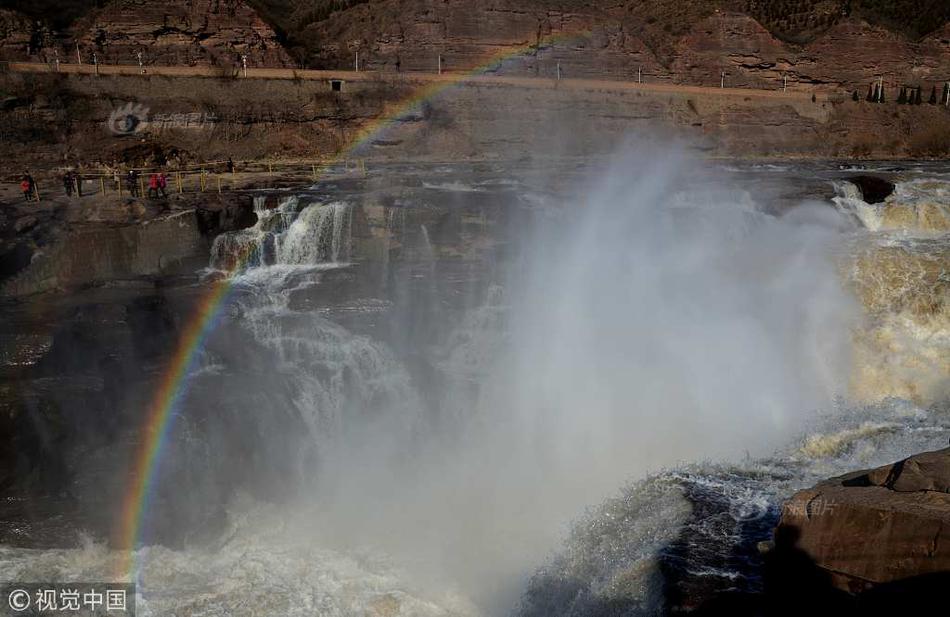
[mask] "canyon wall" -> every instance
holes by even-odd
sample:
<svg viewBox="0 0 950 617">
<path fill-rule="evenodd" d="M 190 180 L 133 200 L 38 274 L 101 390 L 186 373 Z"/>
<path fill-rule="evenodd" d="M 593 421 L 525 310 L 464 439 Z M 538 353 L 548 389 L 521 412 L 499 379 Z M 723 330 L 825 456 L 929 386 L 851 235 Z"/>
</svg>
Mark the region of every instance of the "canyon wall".
<svg viewBox="0 0 950 617">
<path fill-rule="evenodd" d="M 88 13 L 56 36 L 25 17 L 7 10 L 0 14 L 0 54 L 6 59 L 52 59 L 56 50 L 61 61 L 75 62 L 77 43 L 88 63 L 94 51 L 102 62 L 135 64 L 140 51 L 146 64 L 191 64 L 237 66 L 245 53 L 251 66 L 287 66 L 297 64 L 333 70 L 354 68 L 358 53 L 362 69 L 388 71 L 438 71 L 440 55 L 444 71 L 478 71 L 527 76 L 554 76 L 559 68 L 564 77 L 657 81 L 718 87 L 723 76 L 730 86 L 780 89 L 787 82 L 789 87 L 836 91 L 861 89 L 882 76 L 890 86 L 943 84 L 950 74 L 950 24 L 945 24 L 918 40 L 859 19 L 836 14 L 828 27 L 816 31 L 804 45 L 781 40 L 746 11 L 746 2 L 683 3 L 672 8 L 663 2 L 534 2 L 527 0 L 376 0 L 329 12 L 326 17 L 301 25 L 291 44 L 243 0 L 175 0 L 161 5 L 137 0 L 118 0 Z M 293 44 L 293 61 L 285 47 Z M 274 3 L 256 2 L 264 8 Z"/>
<path fill-rule="evenodd" d="M 458 82 L 433 92 L 431 85 L 408 76 L 384 76 L 343 83 L 341 91 L 333 91 L 330 80 L 256 79 L 67 75 L 10 73 L 0 78 L 11 98 L 0 112 L 0 125 L 10 137 L 0 144 L 0 154 L 25 169 L 70 164 L 176 165 L 227 159 L 335 157 L 340 151 L 357 158 L 396 160 L 516 159 L 540 155 L 584 156 L 609 153 L 620 137 L 637 134 L 674 136 L 688 140 L 706 154 L 721 156 L 829 158 L 842 157 L 882 158 L 942 156 L 950 147 L 950 111 L 940 105 L 884 105 L 826 97 L 746 97 L 714 89 L 671 91 L 625 88 L 608 81 Z M 110 115 L 131 106 L 151 120 L 143 131 L 119 135 L 108 130 Z M 197 118 L 196 122 L 165 122 L 169 118 Z"/>
<path fill-rule="evenodd" d="M 106 64 L 137 64 L 141 52 L 143 64 L 239 66 L 243 54 L 250 65 L 285 66 L 290 64 L 290 60 L 273 29 L 249 6 L 241 0 L 181 0 L 159 3 L 142 0 L 119 0 L 91 11 L 71 25 L 68 32 L 54 33 L 14 12 L 6 10 L 0 17 L 0 51 L 5 59 L 77 62 L 77 45 L 83 62 L 92 63 L 94 52 L 98 62 Z"/>
<path fill-rule="evenodd" d="M 648 80 L 718 87 L 724 71 L 727 85 L 772 89 L 782 88 L 785 75 L 791 88 L 802 86 L 831 90 L 863 88 L 882 75 L 890 84 L 943 82 L 950 71 L 950 26 L 945 26 L 918 42 L 854 18 L 843 19 L 803 47 L 779 40 L 750 15 L 741 12 L 714 10 L 685 25 L 682 33 L 668 32 L 660 41 L 648 17 L 640 11 L 597 3 L 557 3 L 543 7 L 521 0 L 494 1 L 484 0 L 388 0 L 356 6 L 308 27 L 303 37 L 321 42 L 310 60 L 316 66 L 334 69 L 352 66 L 357 52 L 367 69 L 436 71 L 440 54 L 444 68 L 460 70 L 480 66 L 489 58 L 489 71 L 505 74 L 555 75 L 559 63 L 564 76 L 634 80 L 640 75 Z"/>
</svg>

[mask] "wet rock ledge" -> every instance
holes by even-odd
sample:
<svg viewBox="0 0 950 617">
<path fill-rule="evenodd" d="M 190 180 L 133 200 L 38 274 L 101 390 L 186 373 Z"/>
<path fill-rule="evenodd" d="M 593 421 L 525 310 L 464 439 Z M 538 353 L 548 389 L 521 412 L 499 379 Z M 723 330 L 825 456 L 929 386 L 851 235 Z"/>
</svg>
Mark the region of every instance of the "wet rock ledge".
<svg viewBox="0 0 950 617">
<path fill-rule="evenodd" d="M 63 206 L 55 204 L 37 207 L 27 204 L 9 209 L 0 221 L 0 296 L 20 298 L 49 291 L 66 291 L 93 285 L 190 273 L 207 264 L 212 239 L 219 234 L 253 226 L 256 222 L 252 193 L 181 198 L 157 205 L 137 200 L 128 200 L 110 209 L 102 208 L 95 211 L 96 219 L 71 219 Z"/>
<path fill-rule="evenodd" d="M 941 597 L 946 612 L 945 593 L 950 577 L 950 448 L 922 453 L 880 468 L 856 472 L 828 480 L 795 494 L 785 505 L 776 532 L 776 547 L 771 555 L 774 563 L 785 566 L 809 563 L 815 567 L 811 581 L 823 581 L 830 591 L 859 595 L 865 608 L 884 609 L 889 600 L 899 600 L 905 608 Z M 783 574 L 792 578 L 803 569 L 788 567 Z"/>
</svg>

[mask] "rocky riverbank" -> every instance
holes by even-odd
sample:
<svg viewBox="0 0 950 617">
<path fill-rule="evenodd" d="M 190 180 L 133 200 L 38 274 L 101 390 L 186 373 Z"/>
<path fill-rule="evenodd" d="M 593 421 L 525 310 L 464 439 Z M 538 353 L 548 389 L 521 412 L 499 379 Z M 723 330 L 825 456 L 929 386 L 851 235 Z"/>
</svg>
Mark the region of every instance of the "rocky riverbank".
<svg viewBox="0 0 950 617">
<path fill-rule="evenodd" d="M 0 214 L 0 295 L 19 298 L 48 291 L 67 291 L 93 285 L 188 274 L 207 264 L 211 240 L 220 233 L 250 227 L 256 222 L 250 193 L 184 194 L 161 200 L 86 197 L 79 200 L 56 199 L 37 202 L 5 204 Z"/>
</svg>

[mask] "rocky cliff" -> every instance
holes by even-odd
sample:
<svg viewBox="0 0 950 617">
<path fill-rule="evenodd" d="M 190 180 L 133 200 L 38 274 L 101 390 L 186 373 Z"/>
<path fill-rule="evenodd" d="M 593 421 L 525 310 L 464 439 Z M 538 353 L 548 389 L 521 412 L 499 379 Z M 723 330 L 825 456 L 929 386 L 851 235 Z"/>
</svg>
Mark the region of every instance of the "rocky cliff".
<svg viewBox="0 0 950 617">
<path fill-rule="evenodd" d="M 0 49 L 7 58 L 50 57 L 55 49 L 63 60 L 74 61 L 76 43 L 89 56 L 94 50 L 104 62 L 136 63 L 139 50 L 147 64 L 238 64 L 243 53 L 254 66 L 285 66 L 294 61 L 315 68 L 353 68 L 358 53 L 362 68 L 392 71 L 437 71 L 441 55 L 444 70 L 486 69 L 500 73 L 553 76 L 559 68 L 566 77 L 633 79 L 716 86 L 724 76 L 727 85 L 778 89 L 784 84 L 833 90 L 863 89 L 881 76 L 891 85 L 943 83 L 950 71 L 950 30 L 944 10 L 918 8 L 917 13 L 928 15 L 925 25 L 916 23 L 917 15 L 880 15 L 870 2 L 833 2 L 762 3 L 733 0 L 702 2 L 643 0 L 581 2 L 562 0 L 540 3 L 533 0 L 375 0 L 371 2 L 300 2 L 293 0 L 178 0 L 158 5 L 139 0 L 117 0 L 100 9 L 92 8 L 62 32 L 54 33 L 12 11 L 0 16 Z"/>
<path fill-rule="evenodd" d="M 290 60 L 272 27 L 263 21 L 254 9 L 241 0 L 180 0 L 164 3 L 157 3 L 140 0 L 116 0 L 99 9 L 94 9 L 71 24 L 66 31 L 54 34 L 26 19 L 22 14 L 7 11 L 0 21 L 0 47 L 6 59 L 40 59 L 51 61 L 57 57 L 64 62 L 77 62 L 77 45 L 85 63 L 90 63 L 94 52 L 101 63 L 136 64 L 141 51 L 143 64 L 239 66 L 243 54 L 251 66 L 286 66 Z"/>
<path fill-rule="evenodd" d="M 863 88 L 883 74 L 890 83 L 925 83 L 943 81 L 950 68 L 950 28 L 946 24 L 920 40 L 912 40 L 904 35 L 854 17 L 842 18 L 803 45 L 782 41 L 747 12 L 728 10 L 730 3 L 687 8 L 675 19 L 667 15 L 661 29 L 656 6 L 665 3 L 546 3 L 542 6 L 526 0 L 438 0 L 384 0 L 349 8 L 310 25 L 297 36 L 300 40 L 320 42 L 312 47 L 308 63 L 331 69 L 352 66 L 358 51 L 366 69 L 435 71 L 441 54 L 444 69 L 466 69 L 478 66 L 487 58 L 496 58 L 491 70 L 509 73 L 555 75 L 558 63 L 566 76 L 635 79 L 641 74 L 648 80 L 712 86 L 719 85 L 724 71 L 727 85 L 779 89 L 786 75 L 791 86 L 804 85 L 835 90 Z"/>
</svg>

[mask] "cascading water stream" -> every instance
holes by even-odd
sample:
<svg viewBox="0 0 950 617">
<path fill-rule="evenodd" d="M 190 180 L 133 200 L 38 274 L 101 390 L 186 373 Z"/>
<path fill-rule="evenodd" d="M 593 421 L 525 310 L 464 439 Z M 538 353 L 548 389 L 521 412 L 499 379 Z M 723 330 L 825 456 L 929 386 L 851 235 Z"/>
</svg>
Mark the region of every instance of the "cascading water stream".
<svg viewBox="0 0 950 617">
<path fill-rule="evenodd" d="M 258 217 L 257 223 L 250 229 L 223 234 L 215 238 L 211 252 L 211 268 L 229 270 L 239 263 L 248 268 L 264 266 L 308 266 L 347 262 L 350 258 L 353 208 L 350 204 L 339 202 L 309 204 L 301 208 L 298 196 L 283 198 L 275 209 L 267 209 L 265 197 L 255 197 L 254 210 Z"/>
</svg>

